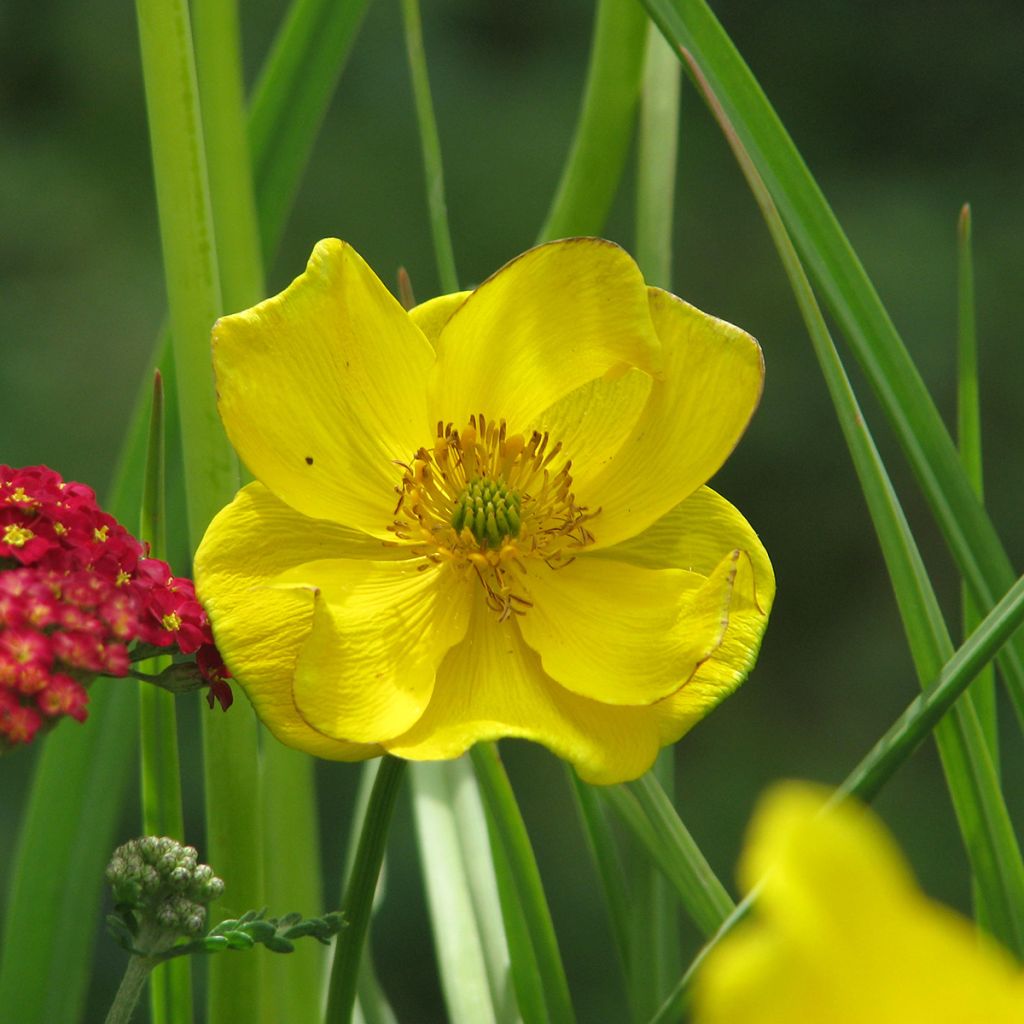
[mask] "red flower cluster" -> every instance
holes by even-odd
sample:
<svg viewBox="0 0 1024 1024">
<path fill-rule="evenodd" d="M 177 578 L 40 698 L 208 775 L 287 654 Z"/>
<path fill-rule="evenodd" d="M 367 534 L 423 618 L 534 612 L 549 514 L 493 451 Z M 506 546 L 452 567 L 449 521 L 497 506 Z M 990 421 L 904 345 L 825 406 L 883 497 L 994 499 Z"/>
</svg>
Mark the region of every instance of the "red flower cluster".
<svg viewBox="0 0 1024 1024">
<path fill-rule="evenodd" d="M 129 645 L 135 641 L 157 647 L 176 647 L 182 654 L 195 654 L 198 667 L 210 686 L 208 698 L 212 707 L 215 697 L 226 710 L 233 698 L 226 680 L 229 675 L 215 647 L 207 618 L 196 598 L 192 581 L 174 576 L 166 562 L 148 557 L 146 547 L 97 505 L 94 491 L 81 483 L 64 482 L 56 472 L 41 466 L 16 469 L 0 464 L 0 571 L 0 602 L 0 743 L 28 743 L 46 720 L 68 715 L 84 721 L 88 696 L 82 684 L 96 675 L 126 676 L 130 668 Z"/>
</svg>

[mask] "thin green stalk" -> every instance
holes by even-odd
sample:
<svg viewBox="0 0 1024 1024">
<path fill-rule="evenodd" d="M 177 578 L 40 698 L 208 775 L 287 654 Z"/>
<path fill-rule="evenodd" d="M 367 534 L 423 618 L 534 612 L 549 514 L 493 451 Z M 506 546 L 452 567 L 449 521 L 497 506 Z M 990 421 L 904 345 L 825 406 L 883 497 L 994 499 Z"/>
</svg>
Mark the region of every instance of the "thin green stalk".
<svg viewBox="0 0 1024 1024">
<path fill-rule="evenodd" d="M 265 296 L 261 243 L 254 193 L 245 106 L 237 0 L 203 0 L 192 7 L 196 62 L 203 127 L 203 139 L 209 179 L 211 213 L 217 245 L 217 259 L 223 308 L 231 313 L 249 307 Z"/>
<path fill-rule="evenodd" d="M 447 213 L 440 142 L 430 90 L 418 0 L 402 0 L 402 9 L 406 48 L 412 82 L 423 161 L 431 229 L 441 287 L 446 294 L 458 291 L 459 285 Z"/>
<path fill-rule="evenodd" d="M 627 0 L 599 0 L 584 95 L 573 141 L 552 205 L 538 238 L 540 242 L 571 235 L 598 234 L 602 231 L 617 190 L 630 146 L 644 58 L 647 20 L 639 6 Z"/>
<path fill-rule="evenodd" d="M 800 261 L 772 199 L 721 104 L 689 53 L 680 51 L 718 122 L 760 207 L 794 292 L 839 419 L 883 552 L 922 689 L 936 678 L 954 650 L 915 542 L 858 404 Z M 992 930 L 1008 947 L 1024 956 L 1024 862 L 973 704 L 962 701 L 935 732 L 951 798 L 974 876 L 993 915 Z"/>
<path fill-rule="evenodd" d="M 829 802 L 831 806 L 851 796 L 869 803 L 934 729 L 937 724 L 1017 629 L 1024 625 L 1024 577 L 1021 577 L 946 664 L 936 681 L 914 700 L 837 788 Z M 757 898 L 758 890 L 756 886 L 736 907 L 690 965 L 650 1024 L 663 1024 L 676 1018 L 685 1005 L 693 980 L 707 956 L 749 911 Z"/>
<path fill-rule="evenodd" d="M 983 611 L 989 609 L 1015 579 L 1013 567 L 986 512 L 975 495 L 945 425 L 884 306 L 817 185 L 764 94 L 704 0 L 640 0 L 671 44 L 689 55 L 692 68 L 698 68 L 707 85 L 706 95 L 715 95 L 775 203 L 799 253 L 872 386 L 907 457 L 960 570 Z M 1013 637 L 1000 654 L 999 664 L 1019 721 L 1024 725 L 1024 636 Z"/>
<path fill-rule="evenodd" d="M 131 955 L 114 1000 L 105 1019 L 105 1024 L 129 1024 L 147 980 L 154 966 L 154 962 L 146 957 Z"/>
<path fill-rule="evenodd" d="M 361 956 L 371 914 L 374 896 L 386 846 L 387 835 L 406 764 L 403 760 L 385 754 L 376 775 L 368 809 L 363 824 L 358 847 L 342 904 L 345 924 L 336 941 L 325 1020 L 326 1024 L 349 1024 L 355 1003 Z"/>
<path fill-rule="evenodd" d="M 707 862 L 702 853 L 655 779 L 649 774 L 634 783 L 607 787 L 600 792 L 675 889 L 685 910 L 703 934 L 710 937 L 733 909 L 733 902 Z"/>
<path fill-rule="evenodd" d="M 527 1024 L 548 1021 L 547 1002 L 540 968 L 530 929 L 518 891 L 512 867 L 493 815 L 485 808 L 493 864 L 505 934 L 510 956 L 510 975 L 521 1018 Z"/>
<path fill-rule="evenodd" d="M 412 765 L 411 772 L 414 818 L 435 948 L 448 1017 L 452 1024 L 486 1024 L 497 1020 L 481 937 L 473 911 L 473 900 L 460 847 L 453 805 L 453 795 L 449 787 L 445 763 L 421 763 Z"/>
<path fill-rule="evenodd" d="M 886 782 L 928 735 L 938 722 L 1024 621 L 1024 576 L 1010 589 L 947 662 L 934 683 L 915 699 L 849 775 L 836 792 L 850 794 L 866 801 L 872 800 Z"/>
<path fill-rule="evenodd" d="M 560 953 L 543 886 L 526 829 L 510 783 L 494 743 L 479 743 L 471 749 L 471 758 L 484 802 L 511 875 L 536 957 L 544 992 L 548 1020 L 555 1024 L 572 1024 L 575 1016 Z M 520 1001 L 521 1010 L 526 1013 L 525 1005 Z"/>
<path fill-rule="evenodd" d="M 640 110 L 637 155 L 636 236 L 636 259 L 648 283 L 669 290 L 672 280 L 672 231 L 677 171 L 681 70 L 678 58 L 651 22 L 648 27 Z"/>
<path fill-rule="evenodd" d="M 566 770 L 583 828 L 583 833 L 602 886 L 605 906 L 608 912 L 611 932 L 627 989 L 631 989 L 633 919 L 645 916 L 631 913 L 631 903 L 625 874 L 614 836 L 603 805 L 595 789 L 580 780 L 576 773 L 566 764 Z M 638 1007 L 633 1005 L 631 994 L 631 1012 L 636 1020 Z"/>
<path fill-rule="evenodd" d="M 251 94 L 249 124 L 249 145 L 265 259 L 276 250 L 304 170 L 307 165 L 322 121 L 369 5 L 369 0 L 294 0 Z"/>
<path fill-rule="evenodd" d="M 984 501 L 982 448 L 972 241 L 971 207 L 965 203 L 960 212 L 957 230 L 958 252 L 958 441 L 965 472 L 979 501 Z M 971 688 L 970 695 L 982 724 L 995 769 L 999 773 L 998 729 L 994 669 L 988 665 Z M 962 586 L 963 631 L 965 636 L 976 627 L 983 614 L 966 583 Z"/>
<path fill-rule="evenodd" d="M 188 7 L 186 0 L 136 0 L 143 69 L 177 380 L 187 490 L 186 499 L 190 539 L 195 548 L 212 516 L 231 499 L 239 483 L 236 460 L 219 423 L 210 364 L 209 332 L 222 307 Z M 259 907 L 264 899 L 256 718 L 238 709 L 231 715 L 203 714 L 204 770 L 208 857 L 227 881 L 226 898 L 231 908 Z M 257 957 L 218 957 L 210 963 L 208 999 L 210 1024 L 259 1019 L 261 970 Z"/>
<path fill-rule="evenodd" d="M 174 695 L 147 683 L 139 683 L 139 696 L 141 795 L 143 834 L 167 836 L 184 842 L 184 831 L 175 699 Z M 158 371 L 154 376 L 148 450 L 140 521 L 140 538 L 149 542 L 152 557 L 166 558 L 166 508 L 164 398 L 162 377 Z M 152 1024 L 188 1024 L 192 1019 L 191 959 L 184 957 L 168 963 L 152 974 L 149 999 Z M 143 672 L 157 674 L 171 662 L 166 656 L 142 662 L 138 668 Z"/>
</svg>

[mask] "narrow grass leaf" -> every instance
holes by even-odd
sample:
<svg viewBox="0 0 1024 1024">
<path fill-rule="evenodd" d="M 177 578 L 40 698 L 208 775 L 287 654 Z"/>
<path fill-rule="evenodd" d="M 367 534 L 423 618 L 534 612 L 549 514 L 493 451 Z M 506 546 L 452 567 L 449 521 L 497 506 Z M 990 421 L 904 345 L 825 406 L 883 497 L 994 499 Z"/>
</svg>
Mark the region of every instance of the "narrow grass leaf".
<svg viewBox="0 0 1024 1024">
<path fill-rule="evenodd" d="M 174 695 L 145 682 L 139 682 L 140 782 L 143 833 L 185 841 L 175 700 Z M 167 559 L 166 524 L 165 417 L 163 381 L 159 370 L 154 376 L 139 537 L 150 544 L 151 556 Z M 149 999 L 152 1024 L 189 1024 L 193 1018 L 190 958 L 183 957 L 159 966 L 150 974 Z M 159 657 L 144 662 L 139 666 L 142 672 L 157 674 L 171 662 L 169 657 Z"/>
<path fill-rule="evenodd" d="M 560 953 L 543 886 L 526 829 L 510 783 L 494 743 L 479 743 L 471 749 L 471 757 L 483 800 L 499 844 L 522 911 L 543 989 L 547 1020 L 555 1024 L 573 1024 L 575 1016 Z M 520 997 L 520 1007 L 526 1020 L 532 1020 L 527 1014 L 527 1003 Z M 510 934 L 509 941 L 510 950 L 515 956 L 516 946 Z"/>
<path fill-rule="evenodd" d="M 453 808 L 453 795 L 442 763 L 413 764 L 410 772 L 417 840 L 442 988 L 449 1019 L 454 1024 L 486 1024 L 497 1021 L 482 944 L 472 907 L 472 899 L 458 837 L 458 828 Z"/>
<path fill-rule="evenodd" d="M 412 84 L 424 169 L 429 216 L 436 261 L 443 292 L 450 293 L 460 290 L 447 214 L 440 142 L 431 96 L 418 0 L 402 0 L 402 12 L 406 48 Z"/>
<path fill-rule="evenodd" d="M 209 332 L 222 306 L 188 5 L 182 0 L 137 0 L 136 5 L 178 389 L 190 540 L 194 550 L 215 513 L 231 499 L 239 483 L 237 463 L 219 422 L 210 367 Z M 238 707 L 232 715 L 203 714 L 204 777 L 207 818 L 207 858 L 227 881 L 225 906 L 240 908 L 263 905 L 263 868 L 256 723 L 254 717 Z M 208 998 L 210 1024 L 261 1018 L 259 960 L 254 957 L 217 957 L 210 962 Z"/>
<path fill-rule="evenodd" d="M 254 88 L 250 101 L 249 146 L 265 258 L 276 250 L 302 176 L 327 109 L 369 5 L 369 0 L 293 0 Z"/>
<path fill-rule="evenodd" d="M 965 472 L 979 501 L 984 500 L 978 357 L 973 262 L 971 208 L 965 203 L 961 210 L 957 226 L 958 272 L 957 391 L 958 441 Z M 986 666 L 971 689 L 970 694 L 983 728 L 997 774 L 999 770 L 998 730 L 994 670 L 992 666 Z M 962 588 L 963 631 L 965 636 L 977 626 L 983 614 L 966 582 Z"/>
<path fill-rule="evenodd" d="M 581 109 L 570 151 L 550 210 L 538 238 L 539 242 L 572 235 L 601 234 L 616 193 L 630 147 L 643 65 L 647 20 L 638 4 L 621 0 L 599 0 L 589 64 Z"/>
</svg>

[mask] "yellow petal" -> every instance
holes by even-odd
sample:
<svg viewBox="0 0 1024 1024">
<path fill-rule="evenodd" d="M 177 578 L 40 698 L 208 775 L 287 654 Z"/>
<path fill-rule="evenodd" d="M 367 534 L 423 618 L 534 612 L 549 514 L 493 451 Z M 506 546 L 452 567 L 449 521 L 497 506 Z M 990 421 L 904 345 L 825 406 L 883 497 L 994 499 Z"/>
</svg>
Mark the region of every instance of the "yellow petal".
<svg viewBox="0 0 1024 1024">
<path fill-rule="evenodd" d="M 652 569 L 675 568 L 710 576 L 728 552 L 739 551 L 743 553 L 736 566 L 729 609 L 729 624 L 718 647 L 698 668 L 685 686 L 654 706 L 663 723 L 663 743 L 673 742 L 739 686 L 754 665 L 768 621 L 775 594 L 775 578 L 768 555 L 754 530 L 731 504 L 711 489 L 704 486 L 638 536 L 587 556 L 597 559 L 609 558 Z"/>
<path fill-rule="evenodd" d="M 417 305 L 409 310 L 409 316 L 431 344 L 436 347 L 441 331 L 453 314 L 472 292 L 464 291 L 435 297 Z"/>
<path fill-rule="evenodd" d="M 592 476 L 573 473 L 578 502 L 603 511 L 589 524 L 599 547 L 610 546 L 645 529 L 710 478 L 737 443 L 759 401 L 763 380 L 763 360 L 757 343 L 742 330 L 703 313 L 674 296 L 657 289 L 649 289 L 651 313 L 663 350 L 665 366 L 662 378 L 653 382 L 648 402 L 630 434 L 604 469 Z"/>
<path fill-rule="evenodd" d="M 643 411 L 651 388 L 652 377 L 634 368 L 621 373 L 589 381 L 571 392 L 539 415 L 535 428 L 549 433 L 553 442 L 562 442 L 564 457 L 558 464 L 559 468 L 566 457 L 572 460 L 572 477 L 586 479 L 596 474 L 614 457 Z"/>
<path fill-rule="evenodd" d="M 293 700 L 292 682 L 299 653 L 310 632 L 313 612 L 313 592 L 272 588 L 271 581 L 295 565 L 330 556 L 380 558 L 398 555 L 401 550 L 335 524 L 308 519 L 274 497 L 261 483 L 249 484 L 214 518 L 195 556 L 194 573 L 198 597 L 209 614 L 218 647 L 234 677 L 233 681 L 242 687 L 262 721 L 281 742 L 320 757 L 353 761 L 380 754 L 380 747 L 336 741 L 311 728 L 300 715 Z"/>
<path fill-rule="evenodd" d="M 524 640 L 540 654 L 546 673 L 574 693 L 609 704 L 650 704 L 680 690 L 721 644 L 730 621 L 734 582 L 740 561 L 739 551 L 727 553 L 709 576 L 675 569 L 650 570 L 607 558 L 582 557 L 557 571 L 536 560 L 526 564 L 526 589 L 532 605 L 518 621 Z"/>
<path fill-rule="evenodd" d="M 312 727 L 334 739 L 374 744 L 405 731 L 420 717 L 431 696 L 436 668 L 450 647 L 461 640 L 466 630 L 471 586 L 447 566 L 438 567 L 422 559 L 384 562 L 335 559 L 309 563 L 286 571 L 274 582 L 277 587 L 310 591 L 315 594 L 312 630 L 300 653 L 294 677 L 294 700 L 301 715 Z"/>
<path fill-rule="evenodd" d="M 472 414 L 481 413 L 489 419 L 506 419 L 511 433 L 536 430 L 539 415 L 573 389 L 622 365 L 656 373 L 660 364 L 660 346 L 652 325 L 642 278 L 633 260 L 615 244 L 589 237 L 542 244 L 510 262 L 477 288 L 446 322 L 437 344 L 437 360 L 430 376 L 432 418 L 464 424 Z"/>
<path fill-rule="evenodd" d="M 393 460 L 407 461 L 423 443 L 429 427 L 423 381 L 434 358 L 428 341 L 352 247 L 332 238 L 317 244 L 305 272 L 283 292 L 251 309 L 219 320 L 212 333 L 220 413 L 232 445 L 249 468 L 273 493 L 307 516 L 340 522 L 384 538 L 393 517 L 396 487 L 402 477 Z"/>
<path fill-rule="evenodd" d="M 761 802 L 751 826 L 740 870 L 745 889 L 764 878 L 752 919 L 713 951 L 698 978 L 696 1024 L 785 1024 L 816 1021 L 855 1024 L 1005 1024 L 1024 1019 L 1024 975 L 1007 953 L 978 935 L 969 922 L 923 896 L 890 836 L 868 810 L 848 803 L 819 815 L 825 796 L 818 788 L 789 783 L 772 790 Z"/>
<path fill-rule="evenodd" d="M 613 707 L 581 698 L 563 689 L 545 675 L 537 655 L 524 644 L 513 621 L 500 622 L 481 600 L 476 601 L 467 638 L 451 650 L 439 668 L 433 696 L 423 716 L 409 732 L 384 744 L 389 753 L 415 760 L 437 760 L 457 757 L 476 742 L 514 736 L 538 742 L 573 764 L 582 779 L 597 784 L 610 784 L 636 778 L 651 766 L 659 748 L 657 724 L 649 709 Z"/>
</svg>

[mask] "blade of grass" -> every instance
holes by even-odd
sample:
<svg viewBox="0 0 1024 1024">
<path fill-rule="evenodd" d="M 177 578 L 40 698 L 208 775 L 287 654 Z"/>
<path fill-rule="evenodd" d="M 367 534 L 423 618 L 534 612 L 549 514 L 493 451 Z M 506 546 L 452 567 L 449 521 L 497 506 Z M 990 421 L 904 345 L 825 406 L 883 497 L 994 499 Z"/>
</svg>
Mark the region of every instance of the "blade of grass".
<svg viewBox="0 0 1024 1024">
<path fill-rule="evenodd" d="M 249 141 L 264 257 L 276 250 L 303 172 L 308 163 L 318 131 L 369 4 L 369 0 L 294 0 L 253 90 L 250 104 Z"/>
<path fill-rule="evenodd" d="M 214 238 L 189 12 L 185 0 L 136 0 L 136 5 L 175 363 L 177 372 L 182 444 L 187 485 L 186 504 L 191 545 L 197 546 L 209 521 L 232 497 L 239 483 L 236 460 L 218 420 L 210 361 L 209 332 L 222 307 L 216 246 Z M 263 905 L 263 867 L 256 725 L 254 716 L 240 710 L 232 715 L 202 715 L 208 859 L 226 880 L 227 905 L 239 911 Z M 216 957 L 209 964 L 208 1008 L 210 1024 L 259 1019 L 261 971 L 257 957 Z"/>
<path fill-rule="evenodd" d="M 446 763 L 445 768 L 451 792 L 459 842 L 478 930 L 481 938 L 493 1002 L 499 1020 L 513 1022 L 520 1020 L 515 991 L 510 979 L 510 957 L 500 902 L 487 820 L 476 779 L 469 759 L 465 757 Z"/>
<path fill-rule="evenodd" d="M 567 764 L 566 771 L 583 828 L 583 832 L 600 881 L 617 954 L 630 997 L 630 1011 L 633 1019 L 638 1019 L 638 1007 L 633 1005 L 629 982 L 631 977 L 632 947 L 632 918 L 630 897 L 626 877 L 613 832 L 603 805 L 594 788 L 583 782 Z"/>
<path fill-rule="evenodd" d="M 144 834 L 170 837 L 185 842 L 175 701 L 174 695 L 150 684 L 139 682 L 140 759 L 142 824 Z M 158 371 L 153 379 L 152 404 L 139 537 L 150 544 L 152 557 L 167 559 L 164 398 L 162 377 Z M 149 978 L 149 1001 L 152 1024 L 189 1024 L 193 1018 L 190 957 L 182 957 L 157 967 Z M 141 663 L 141 671 L 156 675 L 171 662 L 169 657 L 159 657 Z"/>
<path fill-rule="evenodd" d="M 345 923 L 336 940 L 328 996 L 325 1024 L 347 1024 L 351 1020 L 356 996 L 360 965 L 374 898 L 385 850 L 388 831 L 406 765 L 403 760 L 385 754 L 376 774 L 368 808 L 363 821 L 359 842 L 342 903 Z"/>
<path fill-rule="evenodd" d="M 638 5 L 620 0 L 599 0 L 584 95 L 575 134 L 552 205 L 538 238 L 538 242 L 578 234 L 600 234 L 614 199 L 629 150 L 643 65 L 647 20 Z"/>
<path fill-rule="evenodd" d="M 484 1024 L 497 1020 L 481 939 L 472 908 L 472 899 L 458 837 L 458 828 L 453 808 L 453 795 L 449 787 L 445 764 L 421 763 L 412 765 L 411 778 L 416 832 L 434 942 L 448 1017 L 455 1024 Z"/>
<path fill-rule="evenodd" d="M 601 797 L 606 800 L 676 890 L 684 909 L 704 935 L 711 936 L 733 909 L 733 902 L 707 862 L 697 845 L 655 779 L 649 774 L 634 783 L 607 787 L 600 791 Z"/>
<path fill-rule="evenodd" d="M 958 404 L 958 441 L 964 468 L 975 494 L 983 503 L 984 492 L 974 284 L 971 210 L 969 204 L 963 204 L 958 221 Z M 994 669 L 988 665 L 969 692 L 980 719 L 997 773 L 999 768 L 998 726 L 996 706 Z M 963 631 L 965 635 L 975 628 L 983 615 L 968 586 L 962 588 Z"/>
<path fill-rule="evenodd" d="M 546 1012 L 544 1019 L 556 1024 L 573 1024 L 575 1016 L 560 953 L 543 886 L 526 829 L 510 783 L 494 743 L 478 743 L 471 750 L 471 758 L 483 800 L 496 835 L 504 858 L 504 866 L 508 868 L 529 934 L 529 941 L 534 951 L 544 993 Z M 527 1020 L 526 1003 L 520 998 L 520 1006 Z M 515 947 L 510 935 L 510 948 L 515 954 Z"/>
<path fill-rule="evenodd" d="M 1024 577 L 1020 577 L 946 664 L 936 681 L 909 704 L 907 708 L 835 790 L 830 805 L 852 796 L 866 802 L 873 800 L 883 786 L 931 733 L 942 718 L 965 692 L 982 668 L 989 664 L 1012 634 L 1024 624 Z M 650 1024 L 662 1024 L 675 1019 L 685 1007 L 693 980 L 707 956 L 749 911 L 757 899 L 756 886 L 735 908 L 687 969 Z"/>
<path fill-rule="evenodd" d="M 964 203 L 957 224 L 958 276 L 957 386 L 958 442 L 963 465 L 975 494 L 983 504 L 984 498 L 979 386 L 970 205 Z M 972 701 L 980 722 L 997 777 L 1000 773 L 999 766 L 998 728 L 994 668 L 988 664 L 971 688 L 967 699 Z M 965 637 L 981 620 L 981 612 L 969 588 L 961 583 L 962 626 Z M 992 913 L 986 904 L 984 892 L 974 882 L 972 892 L 976 919 L 987 929 L 992 928 Z"/>
<path fill-rule="evenodd" d="M 760 208 L 791 285 L 828 387 L 885 559 L 920 684 L 924 688 L 937 677 L 953 650 L 940 610 L 911 531 L 866 424 L 801 263 L 773 201 L 720 102 L 686 49 L 680 51 L 726 138 Z M 973 704 L 966 701 L 955 706 L 952 715 L 937 726 L 935 734 L 956 816 L 975 878 L 993 915 L 992 931 L 1009 948 L 1024 956 L 1024 862 Z"/>
<path fill-rule="evenodd" d="M 405 40 L 414 96 L 417 122 L 420 136 L 432 237 L 441 286 L 445 293 L 458 292 L 459 286 L 447 214 L 440 143 L 430 90 L 418 0 L 401 0 Z"/>
<path fill-rule="evenodd" d="M 130 781 L 134 781 L 134 755 L 137 733 L 137 701 L 131 685 L 121 680 L 99 680 L 90 690 L 89 719 L 82 728 L 67 722 L 47 738 L 39 759 L 10 872 L 7 911 L 0 946 L 0 1006 L 17 1009 L 17 1020 L 26 1024 L 78 1024 L 91 975 L 91 962 L 105 867 L 116 843 L 115 833 Z"/>
<path fill-rule="evenodd" d="M 988 610 L 1016 578 L 1012 565 L 983 507 L 974 494 L 948 432 L 895 327 L 820 190 L 764 94 L 704 0 L 640 0 L 671 44 L 688 52 L 722 106 L 740 141 L 776 204 L 796 248 L 875 391 L 941 529 L 952 554 L 981 609 Z M 1019 720 L 1024 724 L 1024 633 L 1006 644 L 998 662 Z"/>
</svg>

